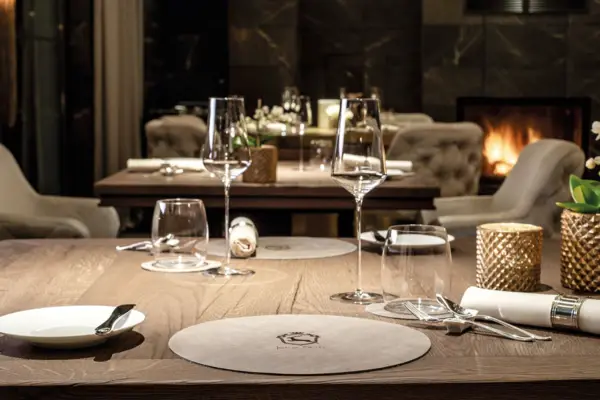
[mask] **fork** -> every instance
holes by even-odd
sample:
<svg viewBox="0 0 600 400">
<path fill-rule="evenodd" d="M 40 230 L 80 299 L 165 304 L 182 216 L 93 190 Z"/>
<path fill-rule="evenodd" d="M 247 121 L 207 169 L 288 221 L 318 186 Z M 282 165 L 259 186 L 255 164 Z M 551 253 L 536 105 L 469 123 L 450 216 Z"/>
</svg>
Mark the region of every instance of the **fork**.
<svg viewBox="0 0 600 400">
<path fill-rule="evenodd" d="M 450 333 L 458 333 L 458 328 L 457 321 L 463 324 L 467 324 L 472 327 L 476 327 L 487 331 L 508 339 L 526 342 L 532 342 L 536 340 L 529 336 L 525 337 L 510 333 L 504 331 L 472 320 L 462 319 L 444 319 L 431 316 L 427 314 L 409 302 L 404 302 L 403 305 L 417 318 L 422 321 L 426 322 L 443 323 Z M 461 334 L 465 329 L 461 327 Z"/>
</svg>

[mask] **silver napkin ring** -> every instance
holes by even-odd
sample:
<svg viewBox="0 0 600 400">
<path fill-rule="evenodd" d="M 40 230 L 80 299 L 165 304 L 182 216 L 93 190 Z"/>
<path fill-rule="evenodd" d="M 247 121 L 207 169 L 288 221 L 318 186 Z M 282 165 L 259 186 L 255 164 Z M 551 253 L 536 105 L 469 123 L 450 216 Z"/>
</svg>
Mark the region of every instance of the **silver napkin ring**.
<svg viewBox="0 0 600 400">
<path fill-rule="evenodd" d="M 559 328 L 575 330 L 579 330 L 579 311 L 583 303 L 586 299 L 578 296 L 562 295 L 557 295 L 553 301 L 551 311 L 551 323 L 553 328 Z"/>
</svg>

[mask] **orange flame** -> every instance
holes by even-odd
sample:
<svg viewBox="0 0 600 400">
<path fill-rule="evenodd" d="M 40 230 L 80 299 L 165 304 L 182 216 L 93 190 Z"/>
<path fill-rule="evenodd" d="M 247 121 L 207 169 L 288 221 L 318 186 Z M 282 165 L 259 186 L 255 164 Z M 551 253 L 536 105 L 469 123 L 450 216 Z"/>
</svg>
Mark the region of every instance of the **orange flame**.
<svg viewBox="0 0 600 400">
<path fill-rule="evenodd" d="M 490 123 L 486 122 L 484 145 L 483 153 L 485 160 L 487 175 L 506 176 L 516 163 L 520 152 L 527 144 L 532 143 L 542 138 L 542 134 L 537 130 L 529 125 L 524 128 L 517 128 L 509 123 L 504 123 L 494 126 Z"/>
</svg>

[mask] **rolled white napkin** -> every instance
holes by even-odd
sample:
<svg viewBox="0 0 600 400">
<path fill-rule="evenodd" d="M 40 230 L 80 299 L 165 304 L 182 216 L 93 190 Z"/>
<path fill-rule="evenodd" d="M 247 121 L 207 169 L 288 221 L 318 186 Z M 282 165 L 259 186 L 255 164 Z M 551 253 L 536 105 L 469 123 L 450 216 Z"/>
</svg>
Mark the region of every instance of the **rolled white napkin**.
<svg viewBox="0 0 600 400">
<path fill-rule="evenodd" d="M 394 169 L 401 170 L 405 172 L 411 172 L 413 167 L 413 165 L 411 161 L 405 160 L 386 160 L 386 167 L 389 169 Z"/>
<path fill-rule="evenodd" d="M 500 291 L 469 287 L 465 292 L 461 301 L 461 306 L 477 310 L 482 314 L 489 315 L 503 320 L 510 323 L 550 328 L 552 327 L 550 315 L 553 301 L 557 295 L 551 294 L 527 293 Z M 600 334 L 600 300 L 588 299 L 582 303 L 579 313 L 579 329 L 584 332 L 594 334 Z"/>
<path fill-rule="evenodd" d="M 179 168 L 185 171 L 197 172 L 204 171 L 204 167 L 201 159 L 193 158 L 168 158 L 164 159 L 156 158 L 152 158 L 148 159 L 127 159 L 127 169 L 131 172 L 154 172 L 159 170 L 163 164 L 167 163 L 174 167 Z"/>
<path fill-rule="evenodd" d="M 254 224 L 250 219 L 243 217 L 239 217 L 232 220 L 229 239 L 231 252 L 232 256 L 239 258 L 247 258 L 251 257 L 255 254 L 258 242 L 258 234 Z"/>
</svg>

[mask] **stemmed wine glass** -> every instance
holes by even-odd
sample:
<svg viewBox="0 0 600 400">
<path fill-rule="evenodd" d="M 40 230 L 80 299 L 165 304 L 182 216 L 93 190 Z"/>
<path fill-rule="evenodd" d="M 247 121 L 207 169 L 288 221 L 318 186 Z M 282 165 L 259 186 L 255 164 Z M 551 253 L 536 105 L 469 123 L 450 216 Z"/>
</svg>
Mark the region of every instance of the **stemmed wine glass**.
<svg viewBox="0 0 600 400">
<path fill-rule="evenodd" d="M 332 163 L 331 175 L 334 180 L 355 197 L 356 205 L 356 227 L 358 244 L 357 261 L 358 288 L 354 291 L 332 295 L 330 299 L 361 304 L 368 304 L 381 301 L 382 295 L 375 293 L 362 291 L 361 239 L 361 213 L 364 196 L 384 181 L 386 177 L 385 157 L 379 113 L 379 101 L 375 99 L 341 99 L 336 142 Z"/>
<path fill-rule="evenodd" d="M 299 96 L 295 105 L 296 121 L 299 136 L 300 140 L 300 153 L 298 171 L 304 171 L 304 138 L 306 127 L 312 125 L 312 110 L 309 96 Z"/>
<path fill-rule="evenodd" d="M 225 276 L 240 275 L 252 275 L 254 271 L 246 269 L 237 269 L 231 268 L 230 263 L 231 256 L 229 234 L 230 230 L 229 223 L 229 194 L 231 182 L 245 171 L 251 164 L 250 152 L 245 121 L 245 114 L 244 99 L 240 97 L 231 97 L 227 98 L 209 98 L 209 117 L 208 132 L 202 154 L 203 163 L 206 169 L 220 179 L 224 183 L 225 201 L 225 258 L 220 268 L 207 271 L 211 275 Z"/>
<path fill-rule="evenodd" d="M 299 95 L 299 91 L 297 87 L 293 86 L 286 86 L 282 94 L 282 107 L 285 112 L 295 112 Z"/>
</svg>

